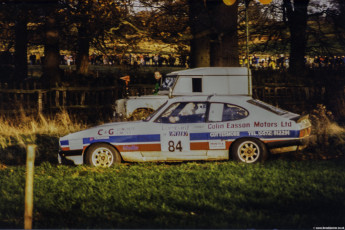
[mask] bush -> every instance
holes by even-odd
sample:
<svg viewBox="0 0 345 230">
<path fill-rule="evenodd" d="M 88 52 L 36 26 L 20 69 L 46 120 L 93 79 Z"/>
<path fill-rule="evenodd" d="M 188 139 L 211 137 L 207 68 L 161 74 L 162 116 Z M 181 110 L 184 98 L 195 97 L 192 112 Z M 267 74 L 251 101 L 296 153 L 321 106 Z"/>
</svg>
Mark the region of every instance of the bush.
<svg viewBox="0 0 345 230">
<path fill-rule="evenodd" d="M 53 163 L 57 163 L 57 155 L 59 147 L 58 138 L 71 132 L 75 132 L 80 130 L 86 128 L 85 124 L 74 122 L 65 111 L 62 111 L 53 118 L 48 118 L 41 115 L 36 118 L 22 114 L 20 119 L 17 119 L 5 117 L 0 117 L 0 163 L 7 165 L 23 165 L 26 161 L 26 148 L 27 144 L 36 144 L 37 146 L 36 158 L 35 162 L 39 164 L 45 161 Z"/>
<path fill-rule="evenodd" d="M 318 104 L 316 109 L 313 110 L 310 115 L 310 119 L 312 123 L 312 134 L 316 135 L 316 142 L 311 144 L 308 149 L 315 155 L 317 155 L 322 158 L 336 157 L 343 156 L 345 152 L 345 129 L 339 126 L 334 120 L 333 114 L 327 110 L 326 106 Z"/>
</svg>

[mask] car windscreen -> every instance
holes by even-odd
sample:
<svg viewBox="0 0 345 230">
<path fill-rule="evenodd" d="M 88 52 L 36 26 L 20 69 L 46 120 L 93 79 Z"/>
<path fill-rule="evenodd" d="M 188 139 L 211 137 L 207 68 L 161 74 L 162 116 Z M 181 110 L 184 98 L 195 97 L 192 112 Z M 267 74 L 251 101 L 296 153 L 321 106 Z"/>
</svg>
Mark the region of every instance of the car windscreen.
<svg viewBox="0 0 345 230">
<path fill-rule="evenodd" d="M 166 76 L 163 80 L 160 88 L 161 91 L 165 91 L 170 90 L 168 89 L 174 86 L 172 85 L 174 85 L 177 78 L 177 76 L 175 75 L 168 75 L 170 76 Z"/>
<path fill-rule="evenodd" d="M 145 118 L 144 121 L 148 121 L 157 114 L 160 109 L 166 105 L 168 101 L 167 101 L 164 103 L 156 110 Z"/>
<path fill-rule="evenodd" d="M 283 115 L 287 113 L 289 112 L 282 109 L 276 107 L 272 105 L 266 103 L 262 101 L 256 99 L 252 99 L 247 101 L 248 103 L 252 104 L 269 111 L 279 115 Z"/>
</svg>

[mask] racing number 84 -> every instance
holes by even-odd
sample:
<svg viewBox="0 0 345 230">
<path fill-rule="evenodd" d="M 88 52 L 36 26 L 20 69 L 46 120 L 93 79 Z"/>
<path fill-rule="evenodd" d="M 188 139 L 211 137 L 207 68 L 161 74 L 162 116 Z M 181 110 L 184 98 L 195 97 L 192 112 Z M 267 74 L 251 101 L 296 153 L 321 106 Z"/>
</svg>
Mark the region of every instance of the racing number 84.
<svg viewBox="0 0 345 230">
<path fill-rule="evenodd" d="M 182 147 L 181 141 L 178 141 L 176 145 L 175 146 L 175 142 L 173 141 L 169 141 L 168 143 L 169 147 L 169 149 L 168 147 L 169 152 L 174 152 L 175 150 L 179 150 L 181 152 L 183 148 Z"/>
</svg>

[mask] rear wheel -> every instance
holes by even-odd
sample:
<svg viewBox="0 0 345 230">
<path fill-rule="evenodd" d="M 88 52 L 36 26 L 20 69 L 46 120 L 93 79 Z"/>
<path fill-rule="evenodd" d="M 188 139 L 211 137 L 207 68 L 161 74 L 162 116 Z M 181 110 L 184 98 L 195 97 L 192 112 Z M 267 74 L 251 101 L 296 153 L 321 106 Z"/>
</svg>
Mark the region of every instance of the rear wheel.
<svg viewBox="0 0 345 230">
<path fill-rule="evenodd" d="M 263 162 L 267 159 L 268 155 L 266 146 L 259 140 L 246 138 L 246 139 L 239 140 L 234 143 L 232 149 L 232 155 L 234 159 L 240 162 L 248 163 L 252 163 Z"/>
<path fill-rule="evenodd" d="M 117 163 L 121 163 L 121 157 L 117 150 L 113 147 L 107 144 L 101 143 L 97 144 L 95 144 L 89 147 L 89 148 L 86 153 L 86 163 L 89 165 L 97 167 L 110 167 Z"/>
</svg>

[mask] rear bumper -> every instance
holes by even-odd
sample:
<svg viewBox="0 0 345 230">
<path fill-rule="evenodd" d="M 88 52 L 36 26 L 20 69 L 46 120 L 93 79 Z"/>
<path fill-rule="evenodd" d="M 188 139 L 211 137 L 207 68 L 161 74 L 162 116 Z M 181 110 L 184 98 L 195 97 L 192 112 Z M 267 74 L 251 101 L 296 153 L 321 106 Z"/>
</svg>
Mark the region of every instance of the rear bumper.
<svg viewBox="0 0 345 230">
<path fill-rule="evenodd" d="M 291 152 L 304 149 L 305 148 L 312 142 L 315 141 L 316 137 L 315 135 L 313 135 L 306 137 L 297 139 L 281 141 L 277 142 L 270 142 L 266 144 L 268 148 L 269 148 L 271 153 L 276 154 L 276 153 Z"/>
</svg>

